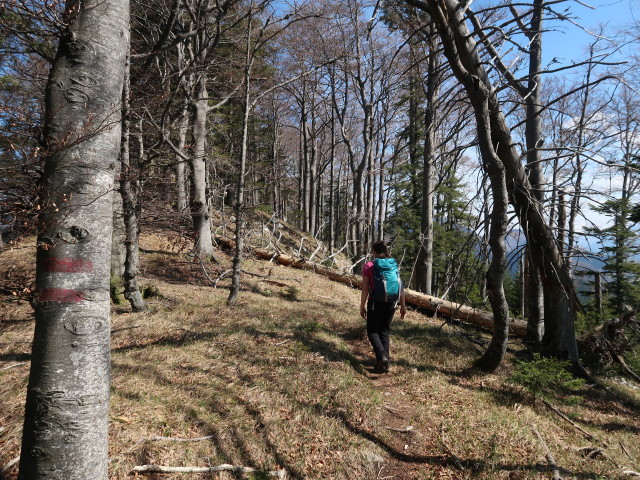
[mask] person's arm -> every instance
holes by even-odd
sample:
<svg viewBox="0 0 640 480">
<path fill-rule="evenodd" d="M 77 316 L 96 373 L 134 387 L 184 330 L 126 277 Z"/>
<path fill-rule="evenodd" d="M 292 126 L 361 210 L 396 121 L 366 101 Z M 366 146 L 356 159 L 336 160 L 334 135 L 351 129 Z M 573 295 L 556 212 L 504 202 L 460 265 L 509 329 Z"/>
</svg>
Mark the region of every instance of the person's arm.
<svg viewBox="0 0 640 480">
<path fill-rule="evenodd" d="M 400 300 L 400 317 L 402 320 L 405 316 L 407 310 L 406 307 L 404 288 L 401 289 Z"/>
<path fill-rule="evenodd" d="M 367 317 L 366 303 L 368 298 L 369 292 L 369 278 L 368 274 L 363 276 L 363 281 L 361 294 L 360 305 L 360 314 L 362 318 L 366 319 Z"/>
</svg>

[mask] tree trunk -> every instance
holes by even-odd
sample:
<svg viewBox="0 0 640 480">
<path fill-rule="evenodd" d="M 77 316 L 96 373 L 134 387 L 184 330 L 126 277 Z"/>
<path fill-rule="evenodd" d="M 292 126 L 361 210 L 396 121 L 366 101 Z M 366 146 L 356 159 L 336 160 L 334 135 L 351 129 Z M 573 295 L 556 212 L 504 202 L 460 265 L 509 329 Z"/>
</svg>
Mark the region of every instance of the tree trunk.
<svg viewBox="0 0 640 480">
<path fill-rule="evenodd" d="M 186 218 L 189 214 L 188 165 L 182 155 L 175 155 L 176 167 L 176 185 L 177 201 L 176 208 L 181 218 Z M 180 80 L 185 92 L 181 111 L 177 129 L 177 147 L 180 153 L 184 155 L 189 127 L 189 98 L 193 90 L 193 74 L 185 76 Z M 178 68 L 185 69 L 184 43 L 180 43 L 177 47 L 177 57 Z"/>
<path fill-rule="evenodd" d="M 425 114 L 425 129 L 423 177 L 422 192 L 421 229 L 422 233 L 417 263 L 420 274 L 418 278 L 418 290 L 430 295 L 432 292 L 433 264 L 434 223 L 433 210 L 434 188 L 434 169 L 436 153 L 436 102 L 439 96 L 439 86 L 440 78 L 439 73 L 440 67 L 438 59 L 437 45 L 433 24 L 430 28 L 429 43 L 429 49 Z"/>
<path fill-rule="evenodd" d="M 250 98 L 250 89 L 251 71 L 253 56 L 251 49 L 251 41 L 253 17 L 249 12 L 247 31 L 244 82 L 245 88 L 242 130 L 242 140 L 240 160 L 236 190 L 236 199 L 235 210 L 236 218 L 235 241 L 235 253 L 232 265 L 232 282 L 229 295 L 226 303 L 231 306 L 236 305 L 238 296 L 240 289 L 240 282 L 241 270 L 244 246 L 244 203 L 245 175 L 248 151 L 249 116 L 251 111 Z"/>
<path fill-rule="evenodd" d="M 594 276 L 594 304 L 595 310 L 599 317 L 602 317 L 603 312 L 602 303 L 602 295 L 601 276 L 600 272 L 593 272 Z"/>
<path fill-rule="evenodd" d="M 112 279 L 121 279 L 124 273 L 124 265 L 126 256 L 125 241 L 125 231 L 122 196 L 119 187 L 121 172 L 121 166 L 118 161 L 115 166 L 114 183 L 113 205 L 112 209 L 113 213 L 113 229 L 112 238 L 110 275 Z"/>
<path fill-rule="evenodd" d="M 491 249 L 491 261 L 487 274 L 487 290 L 494 317 L 494 328 L 491 342 L 483 356 L 475 364 L 481 369 L 488 372 L 492 372 L 496 370 L 502 361 L 506 352 L 509 329 L 508 307 L 504 290 L 503 283 L 506 261 L 506 249 L 505 238 L 507 227 L 508 192 L 505 175 L 505 168 L 496 154 L 494 147 L 491 143 L 491 134 L 490 119 L 488 114 L 488 97 L 480 96 L 487 92 L 480 90 L 477 97 L 473 101 L 476 118 L 481 156 L 485 169 L 488 173 L 492 189 L 493 203 L 490 219 L 489 245 Z"/>
<path fill-rule="evenodd" d="M 177 211 L 181 217 L 187 217 L 189 213 L 189 196 L 187 176 L 187 164 L 181 156 L 176 155 L 176 178 L 177 200 Z M 189 123 L 188 106 L 185 104 L 178 126 L 178 149 L 184 154 Z"/>
<path fill-rule="evenodd" d="M 49 77 L 45 103 L 45 133 L 46 161 L 39 201 L 40 210 L 34 301 L 36 322 L 24 422 L 19 479 L 108 480 L 108 405 L 109 401 L 110 325 L 109 281 L 112 225 L 112 192 L 121 139 L 120 105 L 129 33 L 129 4 L 128 0 L 70 1 L 66 2 L 65 21 L 68 27 L 62 39 Z"/>
<path fill-rule="evenodd" d="M 530 29 L 527 33 L 529 40 L 529 74 L 526 101 L 526 116 L 525 133 L 527 149 L 527 164 L 526 168 L 533 191 L 534 201 L 539 202 L 539 209 L 544 201 L 542 168 L 540 151 L 541 143 L 541 106 L 540 72 L 542 68 L 542 40 L 543 0 L 534 0 Z M 528 333 L 526 340 L 537 345 L 541 344 L 544 327 L 544 311 L 543 290 L 538 266 L 529 260 L 526 264 L 525 283 L 526 300 L 528 307 Z"/>
<path fill-rule="evenodd" d="M 146 306 L 139 288 L 137 278 L 139 271 L 139 225 L 137 211 L 138 198 L 132 180 L 132 170 L 130 162 L 130 63 L 128 58 L 125 71 L 123 94 L 122 123 L 121 165 L 120 186 L 120 191 L 122 199 L 125 230 L 125 239 L 124 243 L 126 252 L 123 275 L 124 291 L 125 298 L 129 301 L 133 311 L 138 312 L 146 310 Z"/>
<path fill-rule="evenodd" d="M 206 141 L 208 133 L 207 125 L 208 105 L 207 77 L 206 72 L 201 72 L 197 87 L 198 92 L 194 107 L 195 112 L 193 129 L 194 143 L 194 152 L 191 162 L 191 179 L 190 206 L 194 231 L 194 249 L 197 256 L 205 256 L 213 253 L 213 248 L 211 232 L 209 201 L 207 194 Z M 207 53 L 202 53 L 204 59 Z"/>
<path fill-rule="evenodd" d="M 331 121 L 330 125 L 331 129 L 331 142 L 330 151 L 329 174 L 329 203 L 328 207 L 329 215 L 329 250 L 332 255 L 336 244 L 335 204 L 334 169 L 336 151 L 335 118 L 335 113 L 333 109 L 331 109 Z"/>
</svg>

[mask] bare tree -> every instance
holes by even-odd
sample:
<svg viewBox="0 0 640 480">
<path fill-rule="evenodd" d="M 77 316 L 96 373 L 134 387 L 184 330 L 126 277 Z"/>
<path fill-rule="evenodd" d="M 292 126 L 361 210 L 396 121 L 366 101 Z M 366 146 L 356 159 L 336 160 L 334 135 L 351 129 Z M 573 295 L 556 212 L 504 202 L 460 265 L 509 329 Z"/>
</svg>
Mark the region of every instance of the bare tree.
<svg viewBox="0 0 640 480">
<path fill-rule="evenodd" d="M 430 14 L 437 27 L 449 64 L 457 78 L 466 90 L 475 112 L 479 136 L 485 136 L 487 152 L 482 151 L 485 164 L 493 157 L 497 158 L 504 168 L 509 196 L 527 237 L 533 259 L 540 268 L 549 315 L 545 315 L 545 336 L 543 342 L 546 353 L 560 358 L 569 359 L 576 367 L 580 366 L 574 328 L 576 298 L 573 285 L 566 271 L 563 260 L 539 206 L 533 200 L 532 186 L 521 163 L 494 87 L 479 56 L 478 49 L 467 26 L 464 16 L 465 11 L 456 0 L 432 1 L 407 0 L 411 4 Z M 485 158 L 485 154 L 492 156 Z"/>
</svg>

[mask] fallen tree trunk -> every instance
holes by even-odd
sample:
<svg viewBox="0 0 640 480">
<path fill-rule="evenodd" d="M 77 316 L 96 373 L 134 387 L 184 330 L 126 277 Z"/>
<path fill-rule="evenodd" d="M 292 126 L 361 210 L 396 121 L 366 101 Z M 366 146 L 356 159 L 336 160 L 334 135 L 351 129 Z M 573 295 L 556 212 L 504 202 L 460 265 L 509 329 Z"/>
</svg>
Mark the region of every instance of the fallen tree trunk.
<svg viewBox="0 0 640 480">
<path fill-rule="evenodd" d="M 428 295 L 405 288 L 405 300 L 408 305 L 424 309 L 436 315 L 449 318 L 454 318 L 466 322 L 488 328 L 493 328 L 494 321 L 492 313 Z M 315 272 L 331 279 L 355 288 L 361 288 L 362 282 L 361 276 L 343 272 L 301 259 L 260 248 L 250 250 L 252 254 L 259 259 L 269 260 L 287 266 Z M 510 333 L 522 337 L 526 334 L 526 323 L 512 318 L 509 323 Z M 217 243 L 231 249 L 235 247 L 234 241 L 216 236 Z"/>
<path fill-rule="evenodd" d="M 250 467 L 238 466 L 227 464 L 221 464 L 223 465 L 204 467 L 175 467 L 155 465 L 144 465 L 136 466 L 132 469 L 132 473 L 210 473 L 226 471 L 238 473 L 252 473 L 259 472 L 259 470 Z M 268 476 L 279 478 L 285 478 L 286 474 L 286 470 L 277 470 L 267 472 Z"/>
</svg>

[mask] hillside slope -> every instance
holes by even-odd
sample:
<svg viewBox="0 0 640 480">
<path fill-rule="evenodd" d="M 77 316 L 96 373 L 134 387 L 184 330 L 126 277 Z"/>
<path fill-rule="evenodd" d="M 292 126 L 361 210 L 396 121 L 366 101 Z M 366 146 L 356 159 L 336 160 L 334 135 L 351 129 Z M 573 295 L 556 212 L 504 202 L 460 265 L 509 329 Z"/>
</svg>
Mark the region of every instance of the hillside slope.
<svg viewBox="0 0 640 480">
<path fill-rule="evenodd" d="M 394 321 L 392 343 L 393 366 L 389 374 L 376 376 L 362 320 L 358 316 L 359 291 L 303 270 L 292 269 L 257 260 L 247 260 L 238 307 L 226 307 L 228 278 L 211 285 L 230 265 L 230 258 L 222 252 L 216 253 L 219 265 L 196 263 L 160 235 L 146 235 L 141 241 L 143 284 L 158 294 L 148 299 L 150 312 L 132 315 L 126 306 L 113 308 L 112 329 L 111 479 L 126 479 L 137 465 L 204 467 L 226 464 L 260 469 L 257 473 L 151 474 L 146 478 L 265 478 L 270 471 L 285 471 L 288 479 L 405 479 L 468 478 L 499 479 L 552 478 L 542 443 L 531 427 L 535 425 L 564 478 L 628 478 L 624 471 L 640 469 L 640 414 L 606 397 L 601 391 L 586 387 L 581 390 L 582 404 L 560 407 L 573 424 L 523 395 L 520 390 L 506 382 L 517 341 L 503 368 L 494 375 L 478 375 L 468 369 L 488 337 L 483 331 L 430 318 L 412 310 L 403 321 Z M 2 296 L 0 332 L 0 469 L 18 455 L 19 443 L 33 325 L 30 305 L 16 296 Z M 17 284 L 32 274 L 34 248 L 28 246 L 0 253 L 0 267 L 14 266 L 11 281 Z M 5 478 L 15 479 L 16 466 L 8 467 Z"/>
</svg>

